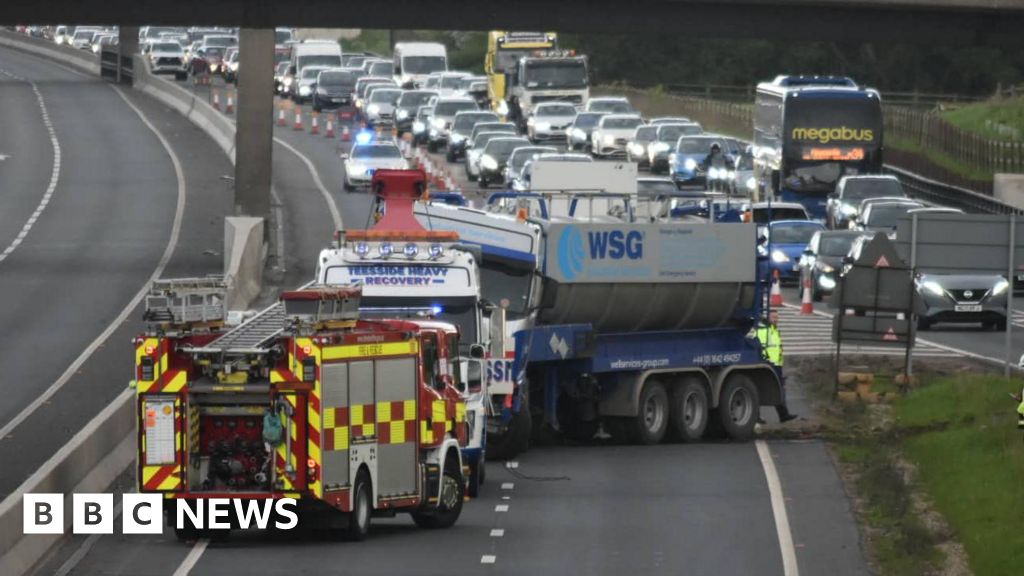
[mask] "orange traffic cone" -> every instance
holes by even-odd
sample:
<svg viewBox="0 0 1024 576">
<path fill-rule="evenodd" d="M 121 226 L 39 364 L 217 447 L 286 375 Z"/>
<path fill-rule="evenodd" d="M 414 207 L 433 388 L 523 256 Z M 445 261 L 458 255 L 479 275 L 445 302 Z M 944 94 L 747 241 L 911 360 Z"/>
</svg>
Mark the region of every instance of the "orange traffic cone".
<svg viewBox="0 0 1024 576">
<path fill-rule="evenodd" d="M 311 124 L 310 135 L 318 135 L 320 132 L 318 122 L 319 113 L 313 112 L 311 119 Z"/>
<path fill-rule="evenodd" d="M 282 127 L 287 125 L 286 114 L 283 106 L 279 109 L 279 113 L 277 121 L 277 125 Z"/>
<path fill-rule="evenodd" d="M 327 114 L 326 122 L 324 134 L 325 138 L 335 138 L 335 132 L 333 119 L 333 115 Z"/>
<path fill-rule="evenodd" d="M 773 271 L 773 277 L 770 292 L 770 306 L 783 306 L 783 300 L 780 287 L 779 274 L 777 269 Z"/>
<path fill-rule="evenodd" d="M 233 94 L 229 91 L 226 96 L 225 113 L 228 114 L 234 114 L 234 105 Z"/>
<path fill-rule="evenodd" d="M 300 107 L 295 107 L 295 117 L 293 125 L 293 130 L 298 131 L 303 131 L 304 129 L 302 123 L 302 113 Z"/>
<path fill-rule="evenodd" d="M 341 130 L 341 140 L 344 142 L 351 142 L 351 134 L 350 129 L 348 125 L 344 125 Z"/>
<path fill-rule="evenodd" d="M 812 297 L 812 285 L 809 277 L 805 278 L 803 283 L 802 298 L 800 314 L 805 315 L 810 315 L 814 313 Z"/>
<path fill-rule="evenodd" d="M 212 106 L 214 109 L 219 111 L 221 108 L 220 103 L 219 92 L 215 90 L 212 93 Z"/>
</svg>

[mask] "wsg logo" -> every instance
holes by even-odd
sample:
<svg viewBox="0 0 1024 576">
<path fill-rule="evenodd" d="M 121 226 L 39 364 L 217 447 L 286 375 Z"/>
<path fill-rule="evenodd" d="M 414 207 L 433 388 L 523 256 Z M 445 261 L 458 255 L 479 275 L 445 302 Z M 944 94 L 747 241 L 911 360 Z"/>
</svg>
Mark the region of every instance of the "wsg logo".
<svg viewBox="0 0 1024 576">
<path fill-rule="evenodd" d="M 874 140 L 874 131 L 870 129 L 855 129 L 844 126 L 833 128 L 792 128 L 792 140 L 817 141 L 822 144 L 826 144 L 832 141 L 870 141 Z"/>
<path fill-rule="evenodd" d="M 643 234 L 637 230 L 626 231 L 616 230 L 587 231 L 586 247 L 584 243 L 583 235 L 576 226 L 566 226 L 559 237 L 557 254 L 559 266 L 566 279 L 573 280 L 583 269 L 585 259 L 589 256 L 589 260 L 602 260 L 606 259 L 619 260 L 623 258 L 637 260 L 643 258 Z"/>
</svg>

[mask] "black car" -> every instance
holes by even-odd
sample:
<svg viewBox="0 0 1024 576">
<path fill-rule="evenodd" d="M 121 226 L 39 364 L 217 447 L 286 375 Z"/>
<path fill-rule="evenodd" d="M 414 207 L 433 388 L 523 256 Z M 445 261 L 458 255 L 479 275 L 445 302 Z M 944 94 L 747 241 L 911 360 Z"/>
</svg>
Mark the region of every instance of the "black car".
<svg viewBox="0 0 1024 576">
<path fill-rule="evenodd" d="M 478 178 L 480 187 L 485 189 L 491 182 L 504 182 L 504 170 L 513 151 L 519 147 L 532 146 L 528 138 L 516 136 L 492 138 L 483 149 L 479 162 L 479 174 Z"/>
<path fill-rule="evenodd" d="M 349 71 L 340 70 L 325 70 L 319 73 L 313 96 L 312 104 L 314 111 L 319 112 L 324 109 L 332 109 L 353 106 L 352 95 L 357 77 Z"/>
<path fill-rule="evenodd" d="M 438 97 L 438 92 L 431 90 L 407 90 L 401 95 L 396 104 L 395 117 L 395 125 L 399 134 L 411 131 L 412 125 L 415 119 L 416 114 L 420 107 L 428 105 L 432 99 Z"/>
<path fill-rule="evenodd" d="M 607 114 L 604 112 L 581 112 L 576 117 L 574 121 L 567 130 L 567 142 L 570 150 L 575 151 L 581 150 L 585 151 L 589 150 L 591 143 L 591 134 L 597 126 L 601 118 Z"/>
<path fill-rule="evenodd" d="M 810 241 L 799 262 L 801 273 L 801 287 L 808 281 L 811 287 L 811 296 L 814 301 L 821 301 L 824 296 L 831 295 L 843 270 L 844 259 L 850 252 L 856 239 L 866 234 L 862 232 L 849 230 L 829 230 L 815 232 Z"/>
<path fill-rule="evenodd" d="M 457 113 L 452 122 L 452 126 L 446 148 L 446 158 L 448 162 L 454 162 L 463 155 L 474 130 L 477 125 L 484 123 L 497 123 L 500 119 L 496 113 L 488 111 L 463 111 Z"/>
</svg>

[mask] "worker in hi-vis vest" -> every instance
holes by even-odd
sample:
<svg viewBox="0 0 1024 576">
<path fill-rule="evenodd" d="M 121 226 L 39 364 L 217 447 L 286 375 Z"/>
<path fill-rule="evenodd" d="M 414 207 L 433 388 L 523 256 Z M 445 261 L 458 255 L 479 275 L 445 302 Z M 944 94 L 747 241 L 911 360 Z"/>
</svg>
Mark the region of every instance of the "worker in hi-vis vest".
<svg viewBox="0 0 1024 576">
<path fill-rule="evenodd" d="M 762 347 L 763 354 L 768 361 L 779 368 L 780 377 L 785 389 L 785 377 L 782 370 L 783 364 L 783 349 L 781 335 L 778 329 L 778 316 L 777 312 L 772 312 L 767 322 L 763 320 L 758 324 L 755 335 Z M 775 407 L 780 421 L 784 423 L 797 418 L 795 414 L 790 413 L 785 401 L 786 396 L 783 392 L 783 402 Z"/>
</svg>

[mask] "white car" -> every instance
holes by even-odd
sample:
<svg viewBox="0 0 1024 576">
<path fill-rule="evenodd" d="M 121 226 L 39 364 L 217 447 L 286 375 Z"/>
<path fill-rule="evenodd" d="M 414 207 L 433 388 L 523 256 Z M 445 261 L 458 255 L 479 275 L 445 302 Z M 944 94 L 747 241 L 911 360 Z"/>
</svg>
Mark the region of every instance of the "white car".
<svg viewBox="0 0 1024 576">
<path fill-rule="evenodd" d="M 301 69 L 299 76 L 296 82 L 297 86 L 293 87 L 293 98 L 295 102 L 301 104 L 311 99 L 313 94 L 313 85 L 316 81 L 320 72 L 330 67 L 322 66 L 307 65 Z"/>
<path fill-rule="evenodd" d="M 577 114 L 576 108 L 572 104 L 563 102 L 542 102 L 535 106 L 532 114 L 527 121 L 527 136 L 534 142 L 544 142 L 548 141 L 561 142 L 566 142 L 566 132 L 575 119 Z"/>
<path fill-rule="evenodd" d="M 639 115 L 631 114 L 609 114 L 601 118 L 591 137 L 592 152 L 595 157 L 610 156 L 625 156 L 627 146 L 632 139 L 637 127 L 643 124 L 643 120 Z"/>
<path fill-rule="evenodd" d="M 403 95 L 403 90 L 396 87 L 391 87 L 385 86 L 377 87 L 371 92 L 368 98 L 366 108 L 366 117 L 368 124 L 374 126 L 382 124 L 393 125 L 395 120 L 395 112 L 398 100 Z"/>
<path fill-rule="evenodd" d="M 152 43 L 148 55 L 150 62 L 151 72 L 155 74 L 174 74 L 179 81 L 185 79 L 187 72 L 187 67 L 185 61 L 184 50 L 178 42 L 172 41 L 161 41 Z"/>
<path fill-rule="evenodd" d="M 441 73 L 439 76 L 437 89 L 441 97 L 459 96 L 458 90 L 462 79 L 471 75 L 467 72 L 453 72 L 449 72 Z"/>
<path fill-rule="evenodd" d="M 629 100 L 625 97 L 609 97 L 594 97 L 589 99 L 586 104 L 585 111 L 590 112 L 600 112 L 610 114 L 637 114 Z"/>
<path fill-rule="evenodd" d="M 365 186 L 370 184 L 374 172 L 379 169 L 408 169 L 408 163 L 397 146 L 393 141 L 372 141 L 360 142 L 361 133 L 350 153 L 341 155 L 343 162 L 343 186 L 346 191 L 355 190 L 357 186 Z"/>
</svg>

